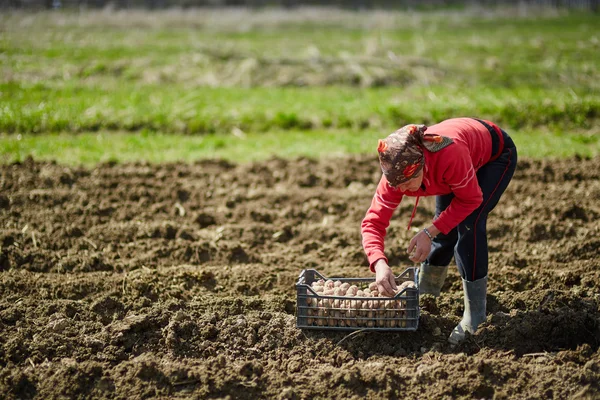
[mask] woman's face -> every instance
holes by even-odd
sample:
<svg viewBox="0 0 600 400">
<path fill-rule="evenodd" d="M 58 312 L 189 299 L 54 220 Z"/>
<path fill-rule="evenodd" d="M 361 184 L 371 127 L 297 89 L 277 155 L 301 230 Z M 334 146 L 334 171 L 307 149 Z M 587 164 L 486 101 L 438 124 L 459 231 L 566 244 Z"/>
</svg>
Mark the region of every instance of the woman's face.
<svg viewBox="0 0 600 400">
<path fill-rule="evenodd" d="M 418 190 L 421 186 L 423 178 L 423 170 L 421 170 L 418 174 L 409 180 L 405 182 L 398 185 L 397 188 L 401 190 L 403 192 L 414 192 Z"/>
</svg>

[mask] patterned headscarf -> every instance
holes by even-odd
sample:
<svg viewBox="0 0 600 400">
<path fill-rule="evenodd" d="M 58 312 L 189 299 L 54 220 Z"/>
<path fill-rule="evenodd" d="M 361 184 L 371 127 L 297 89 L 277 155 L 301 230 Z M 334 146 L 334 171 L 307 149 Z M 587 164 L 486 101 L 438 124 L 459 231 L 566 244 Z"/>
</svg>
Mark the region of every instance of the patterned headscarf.
<svg viewBox="0 0 600 400">
<path fill-rule="evenodd" d="M 444 136 L 429 134 L 424 134 L 428 126 L 411 124 L 403 127 L 391 134 L 385 139 L 379 139 L 378 149 L 380 164 L 383 172 L 390 185 L 394 187 L 411 179 L 417 175 L 423 168 L 425 160 L 424 158 L 423 149 L 433 152 L 439 151 L 453 143 L 452 139 Z"/>
</svg>

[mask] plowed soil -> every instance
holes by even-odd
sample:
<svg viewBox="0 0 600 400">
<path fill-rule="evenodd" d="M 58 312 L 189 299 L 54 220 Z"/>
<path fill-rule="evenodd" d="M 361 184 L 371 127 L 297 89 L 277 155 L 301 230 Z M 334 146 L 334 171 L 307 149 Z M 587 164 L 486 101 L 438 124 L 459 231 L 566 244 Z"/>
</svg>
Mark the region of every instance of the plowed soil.
<svg viewBox="0 0 600 400">
<path fill-rule="evenodd" d="M 204 161 L 193 164 L 105 164 L 89 169 L 32 161 L 0 166 L 0 393 L 2 398 L 288 398 L 600 398 L 600 159 L 571 159 L 557 162 L 522 160 L 511 185 L 489 220 L 490 273 L 487 322 L 463 344 L 453 349 L 445 340 L 462 313 L 461 281 L 453 266 L 440 298 L 421 296 L 422 314 L 418 331 L 403 333 L 301 331 L 295 327 L 295 283 L 301 269 L 314 268 L 328 276 L 357 277 L 371 276 L 361 246 L 359 227 L 379 177 L 377 160 L 367 156 L 324 161 L 275 159 L 253 164 L 236 165 L 221 161 Z M 405 229 L 414 202 L 406 198 L 391 225 L 387 243 L 390 262 L 397 274 L 411 264 L 404 251 L 413 233 Z M 413 226 L 421 227 L 432 218 L 433 199 L 422 200 Z"/>
</svg>

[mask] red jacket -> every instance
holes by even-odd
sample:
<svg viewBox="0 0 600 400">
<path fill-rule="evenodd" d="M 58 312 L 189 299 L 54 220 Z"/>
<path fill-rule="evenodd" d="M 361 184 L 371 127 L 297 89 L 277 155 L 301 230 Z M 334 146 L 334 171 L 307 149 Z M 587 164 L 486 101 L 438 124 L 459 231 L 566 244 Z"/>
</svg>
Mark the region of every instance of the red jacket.
<svg viewBox="0 0 600 400">
<path fill-rule="evenodd" d="M 384 254 L 384 240 L 389 223 L 394 211 L 402 201 L 404 195 L 412 197 L 443 195 L 451 193 L 455 195 L 449 206 L 432 224 L 443 233 L 447 234 L 482 204 L 482 193 L 477 180 L 476 171 L 491 159 L 492 141 L 490 133 L 480 122 L 471 118 L 456 118 L 447 120 L 429 127 L 425 133 L 442 135 L 452 138 L 455 143 L 435 153 L 424 150 L 425 162 L 423 180 L 423 185 L 415 192 L 404 192 L 388 185 L 386 178 L 382 176 L 370 206 L 361 224 L 362 242 L 372 271 L 375 262 L 380 259 L 387 259 Z M 499 128 L 489 121 L 485 121 L 499 133 Z"/>
</svg>

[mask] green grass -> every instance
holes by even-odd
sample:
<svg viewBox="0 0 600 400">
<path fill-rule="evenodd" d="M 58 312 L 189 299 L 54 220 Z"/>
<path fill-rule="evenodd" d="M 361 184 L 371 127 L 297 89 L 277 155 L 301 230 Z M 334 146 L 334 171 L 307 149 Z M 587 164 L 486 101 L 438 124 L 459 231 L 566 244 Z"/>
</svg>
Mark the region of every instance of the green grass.
<svg viewBox="0 0 600 400">
<path fill-rule="evenodd" d="M 316 158 L 335 157 L 350 154 L 375 154 L 377 139 L 386 136 L 387 132 L 367 130 L 358 131 L 338 130 L 326 130 L 292 131 L 232 135 L 210 134 L 199 136 L 158 134 L 145 132 L 131 133 L 99 132 L 76 135 L 64 134 L 20 135 L 0 135 L 0 162 L 6 163 L 25 160 L 29 155 L 38 160 L 55 160 L 63 164 L 92 166 L 99 162 L 116 161 L 120 162 L 147 161 L 155 163 L 180 161 L 191 162 L 207 158 L 221 158 L 237 162 L 259 161 L 273 157 L 294 158 L 303 156 Z M 510 133 L 518 147 L 519 155 L 532 158 L 567 157 L 577 154 L 583 156 L 600 156 L 600 134 L 587 132 L 565 134 L 540 130 L 528 130 Z"/>
<path fill-rule="evenodd" d="M 5 29 L 0 39 L 0 133 L 78 132 L 101 130 L 149 130 L 174 133 L 227 133 L 234 127 L 253 131 L 299 129 L 391 127 L 411 121 L 432 122 L 458 115 L 480 115 L 512 128 L 557 126 L 567 129 L 588 129 L 596 123 L 600 108 L 600 41 L 595 28 L 600 22 L 599 15 L 565 14 L 532 19 L 499 14 L 491 17 L 463 13 L 390 13 L 389 17 L 375 13 L 330 13 L 331 23 L 314 15 L 305 18 L 252 12 L 241 16 L 221 11 L 215 23 L 201 13 L 189 17 L 184 14 L 153 13 L 85 14 L 67 13 L 9 14 L 3 18 Z M 245 29 L 239 27 L 245 17 L 254 22 Z M 289 23 L 278 23 L 277 18 L 292 19 Z"/>
<path fill-rule="evenodd" d="M 361 88 L 337 86 L 298 88 L 187 88 L 182 85 L 138 85 L 125 82 L 111 88 L 68 85 L 58 88 L 40 84 L 0 84 L 0 132 L 11 133 L 80 132 L 104 130 L 130 131 L 145 130 L 161 132 L 195 134 L 214 133 L 228 133 L 236 127 L 245 131 L 261 132 L 270 130 L 342 128 L 363 129 L 384 127 L 388 129 L 414 122 L 431 123 L 457 116 L 479 116 L 515 129 L 542 127 L 554 127 L 566 130 L 592 128 L 600 116 L 600 94 L 583 89 L 578 93 L 573 90 L 526 88 L 462 88 L 450 85 L 442 86 L 399 88 Z"/>
<path fill-rule="evenodd" d="M 492 120 L 516 135 L 523 155 L 540 156 L 597 155 L 600 106 L 600 15 L 542 10 L 504 9 L 481 12 L 476 9 L 436 12 L 372 12 L 360 13 L 304 8 L 291 13 L 273 10 L 246 12 L 218 10 L 165 11 L 4 13 L 0 15 L 0 130 L 3 160 L 15 161 L 31 154 L 38 158 L 53 158 L 70 163 L 89 163 L 108 160 L 188 160 L 216 156 L 239 160 L 260 159 L 271 155 L 320 157 L 330 154 L 370 152 L 372 140 L 407 123 L 433 123 L 456 116 L 477 116 Z M 247 134 L 243 140 L 231 135 L 239 130 Z"/>
</svg>

